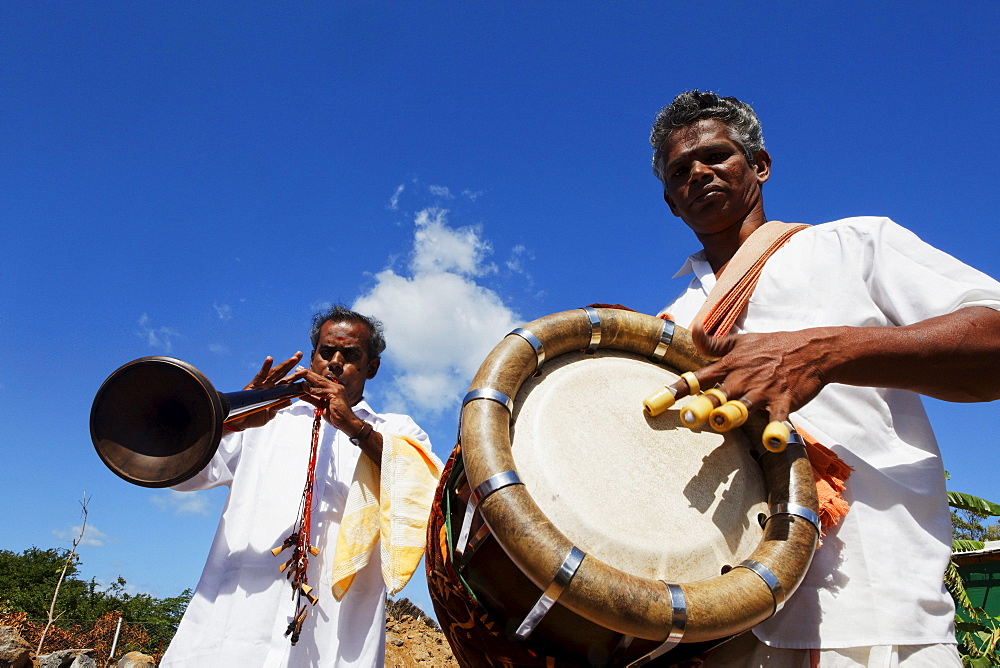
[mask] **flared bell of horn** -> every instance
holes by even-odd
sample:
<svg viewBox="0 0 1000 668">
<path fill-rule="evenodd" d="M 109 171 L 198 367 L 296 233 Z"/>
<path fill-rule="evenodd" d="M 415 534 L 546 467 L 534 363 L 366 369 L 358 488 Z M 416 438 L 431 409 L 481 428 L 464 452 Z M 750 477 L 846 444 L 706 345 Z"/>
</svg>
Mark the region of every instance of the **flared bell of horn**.
<svg viewBox="0 0 1000 668">
<path fill-rule="evenodd" d="M 260 390 L 219 393 L 204 375 L 193 366 L 175 358 L 156 356 L 137 359 L 122 366 L 110 375 L 100 388 L 93 402 L 90 421 L 91 437 L 98 454 L 109 469 L 128 482 L 145 487 L 158 488 L 176 485 L 191 478 L 207 465 L 216 451 L 224 431 L 224 420 L 304 394 L 304 382 Z"/>
</svg>

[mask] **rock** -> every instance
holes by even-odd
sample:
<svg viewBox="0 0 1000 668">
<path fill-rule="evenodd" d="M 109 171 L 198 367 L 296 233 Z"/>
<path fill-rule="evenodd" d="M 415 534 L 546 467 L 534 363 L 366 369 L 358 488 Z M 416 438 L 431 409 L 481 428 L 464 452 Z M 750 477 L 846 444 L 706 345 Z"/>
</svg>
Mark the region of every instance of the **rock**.
<svg viewBox="0 0 1000 668">
<path fill-rule="evenodd" d="M 38 666 L 33 648 L 25 641 L 16 628 L 9 626 L 0 626 L 0 668 L 31 668 Z"/>
<path fill-rule="evenodd" d="M 93 649 L 67 649 L 54 652 L 38 657 L 39 664 L 40 668 L 97 668 L 97 664 L 92 655 L 94 651 Z"/>
<path fill-rule="evenodd" d="M 433 627 L 423 620 L 410 615 L 404 615 L 398 619 L 388 616 L 386 624 L 386 652 L 385 665 L 397 668 L 457 668 L 458 664 L 440 630 Z"/>
<path fill-rule="evenodd" d="M 116 665 L 116 668 L 155 668 L 155 663 L 153 657 L 136 651 L 128 653 L 122 657 Z"/>
</svg>

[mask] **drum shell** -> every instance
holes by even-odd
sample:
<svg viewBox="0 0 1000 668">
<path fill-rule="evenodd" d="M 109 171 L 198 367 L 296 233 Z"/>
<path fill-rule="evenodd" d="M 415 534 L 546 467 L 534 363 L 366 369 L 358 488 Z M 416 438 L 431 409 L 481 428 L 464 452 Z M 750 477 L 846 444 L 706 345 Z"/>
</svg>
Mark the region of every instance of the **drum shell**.
<svg viewBox="0 0 1000 668">
<path fill-rule="evenodd" d="M 452 577 L 470 592 L 475 592 L 475 598 L 470 597 L 469 604 L 498 622 L 497 635 L 491 639 L 495 647 L 505 647 L 506 656 L 517 656 L 518 644 L 511 640 L 518 624 L 527 614 L 542 593 L 514 564 L 497 541 L 488 537 Z M 534 631 L 525 646 L 539 656 L 557 658 L 559 664 L 588 666 L 621 665 L 653 651 L 661 643 L 637 638 L 625 649 L 620 649 L 623 635 L 589 620 L 556 603 Z M 444 495 L 441 505 L 442 515 L 432 515 L 429 535 L 445 535 L 449 550 L 454 548 L 454 539 L 467 507 L 469 488 L 463 481 L 466 475 L 457 449 L 442 478 Z M 682 660 L 699 656 L 725 639 L 716 639 L 699 643 L 685 643 L 647 666 L 671 665 Z M 446 565 L 429 553 L 427 565 L 429 570 L 433 567 L 439 578 Z M 451 616 L 435 602 L 439 619 L 444 620 Z M 484 659 L 481 655 L 474 661 L 463 665 L 482 665 Z M 522 658 L 516 665 L 534 665 Z M 540 659 L 538 666 L 548 665 L 544 659 Z M 447 570 L 451 570 L 455 564 L 447 563 Z"/>
</svg>

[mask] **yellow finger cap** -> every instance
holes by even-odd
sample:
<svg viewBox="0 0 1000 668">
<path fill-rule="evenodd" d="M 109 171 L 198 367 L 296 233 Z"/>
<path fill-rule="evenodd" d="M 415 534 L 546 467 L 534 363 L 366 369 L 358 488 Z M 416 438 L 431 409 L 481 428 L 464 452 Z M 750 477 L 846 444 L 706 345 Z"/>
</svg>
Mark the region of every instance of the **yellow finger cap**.
<svg viewBox="0 0 1000 668">
<path fill-rule="evenodd" d="M 697 395 L 691 399 L 681 412 L 681 418 L 683 425 L 689 428 L 698 428 L 706 422 L 715 405 L 709 397 L 705 395 Z"/>
<path fill-rule="evenodd" d="M 782 452 L 786 447 L 791 432 L 785 423 L 777 421 L 771 421 L 765 428 L 762 434 L 762 443 L 765 448 L 772 452 Z"/>
<path fill-rule="evenodd" d="M 692 372 L 688 371 L 681 374 L 681 378 L 687 383 L 690 395 L 697 395 L 700 391 L 700 384 L 696 376 Z"/>
<path fill-rule="evenodd" d="M 715 401 L 714 405 L 717 406 L 724 404 L 729 400 L 725 392 L 718 388 L 710 388 L 703 393 L 707 396 L 714 397 Z"/>
<path fill-rule="evenodd" d="M 665 387 L 652 394 L 645 399 L 643 403 L 645 410 L 652 416 L 658 416 L 674 405 L 675 401 L 675 397 L 673 392 L 670 387 Z"/>
<path fill-rule="evenodd" d="M 748 410 L 745 404 L 740 401 L 728 401 L 711 412 L 709 419 L 709 423 L 716 431 L 723 432 L 728 431 L 744 424 L 748 417 Z"/>
</svg>

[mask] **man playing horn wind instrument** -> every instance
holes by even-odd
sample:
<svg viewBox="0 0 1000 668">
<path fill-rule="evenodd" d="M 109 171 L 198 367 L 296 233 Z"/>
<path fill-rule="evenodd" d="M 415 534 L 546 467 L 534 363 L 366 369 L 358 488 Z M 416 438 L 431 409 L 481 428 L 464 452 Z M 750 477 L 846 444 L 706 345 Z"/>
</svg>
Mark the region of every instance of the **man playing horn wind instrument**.
<svg viewBox="0 0 1000 668">
<path fill-rule="evenodd" d="M 659 112 L 652 130 L 653 166 L 671 212 L 689 226 L 704 247 L 688 259 L 678 275 L 695 274 L 686 290 L 663 310 L 680 324 L 691 327 L 701 350 L 722 359 L 696 372 L 691 389 L 716 387 L 752 411 L 765 410 L 773 421 L 790 421 L 807 441 L 821 443 L 852 469 L 839 509 L 840 523 L 826 522 L 825 535 L 800 589 L 774 617 L 717 649 L 705 662 L 710 666 L 960 666 L 953 627 L 954 605 L 941 580 L 951 552 L 951 529 L 941 457 L 918 393 L 950 401 L 992 401 L 1000 396 L 1000 283 L 926 244 L 888 218 L 856 217 L 799 229 L 767 222 L 761 188 L 770 176 L 771 158 L 764 149 L 759 120 L 747 103 L 697 90 L 683 93 Z M 713 289 L 718 282 L 741 284 L 749 299 L 727 301 Z M 738 272 L 757 263 L 759 275 L 748 269 L 745 282 Z"/>
<path fill-rule="evenodd" d="M 302 358 L 302 352 L 275 366 L 269 356 L 246 389 L 258 389 L 304 379 L 310 389 L 302 402 L 287 402 L 227 423 L 228 430 L 211 462 L 195 477 L 173 488 L 186 491 L 225 485 L 231 488 L 202 577 L 161 666 L 382 666 L 384 661 L 386 590 L 395 593 L 406 583 L 422 556 L 427 513 L 441 467 L 424 432 L 406 415 L 374 412 L 363 396 L 366 382 L 376 376 L 385 342 L 380 322 L 338 305 L 313 317 L 310 368 L 293 370 Z"/>
</svg>

